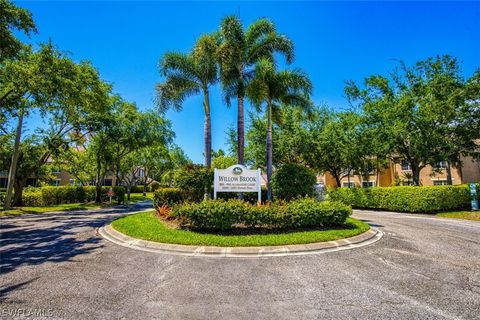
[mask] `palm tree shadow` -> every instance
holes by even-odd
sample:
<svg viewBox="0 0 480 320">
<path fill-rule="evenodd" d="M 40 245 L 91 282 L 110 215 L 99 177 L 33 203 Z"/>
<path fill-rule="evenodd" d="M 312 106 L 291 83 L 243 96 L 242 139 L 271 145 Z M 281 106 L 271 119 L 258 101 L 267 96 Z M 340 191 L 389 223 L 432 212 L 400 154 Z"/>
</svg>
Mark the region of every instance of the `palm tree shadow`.
<svg viewBox="0 0 480 320">
<path fill-rule="evenodd" d="M 6 299 L 7 294 L 13 291 L 23 287 L 28 284 L 38 279 L 38 277 L 25 281 L 12 285 L 7 286 L 0 288 L 0 302 L 5 301 Z"/>
</svg>

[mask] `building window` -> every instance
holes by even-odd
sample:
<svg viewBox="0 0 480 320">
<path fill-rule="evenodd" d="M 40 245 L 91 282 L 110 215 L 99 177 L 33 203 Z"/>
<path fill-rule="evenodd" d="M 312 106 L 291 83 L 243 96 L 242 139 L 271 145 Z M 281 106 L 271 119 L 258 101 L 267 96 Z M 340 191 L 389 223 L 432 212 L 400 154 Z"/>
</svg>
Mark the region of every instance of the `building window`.
<svg viewBox="0 0 480 320">
<path fill-rule="evenodd" d="M 412 186 L 413 184 L 413 180 L 411 179 L 406 179 L 402 181 L 402 185 L 405 186 Z"/>
<path fill-rule="evenodd" d="M 29 178 L 28 180 L 27 178 L 26 186 L 30 186 L 37 187 L 38 179 L 36 178 Z"/>
<path fill-rule="evenodd" d="M 447 180 L 433 180 L 433 184 L 434 186 L 447 185 Z"/>
<path fill-rule="evenodd" d="M 59 179 L 55 179 L 53 182 L 53 186 L 60 186 L 60 184 L 61 180 Z"/>
<path fill-rule="evenodd" d="M 55 174 L 58 174 L 62 171 L 58 168 L 55 168 L 51 171 Z"/>
<path fill-rule="evenodd" d="M 362 188 L 365 188 L 374 187 L 374 182 L 372 181 L 363 181 L 362 184 Z"/>
<path fill-rule="evenodd" d="M 447 161 L 441 161 L 437 163 L 436 162 L 435 169 L 447 169 Z"/>
<path fill-rule="evenodd" d="M 69 179 L 69 184 L 72 186 L 76 185 L 75 184 L 75 179 Z"/>
<path fill-rule="evenodd" d="M 104 182 L 104 186 L 112 186 L 112 179 L 105 179 Z"/>
<path fill-rule="evenodd" d="M 409 162 L 405 160 L 401 160 L 401 170 L 404 171 L 411 171 L 411 166 Z"/>
<path fill-rule="evenodd" d="M 343 182 L 343 187 L 352 188 L 356 187 L 355 186 L 355 183 L 353 182 Z"/>
<path fill-rule="evenodd" d="M 6 188 L 8 184 L 8 178 L 2 178 L 4 177 L 0 178 L 0 188 Z"/>
</svg>

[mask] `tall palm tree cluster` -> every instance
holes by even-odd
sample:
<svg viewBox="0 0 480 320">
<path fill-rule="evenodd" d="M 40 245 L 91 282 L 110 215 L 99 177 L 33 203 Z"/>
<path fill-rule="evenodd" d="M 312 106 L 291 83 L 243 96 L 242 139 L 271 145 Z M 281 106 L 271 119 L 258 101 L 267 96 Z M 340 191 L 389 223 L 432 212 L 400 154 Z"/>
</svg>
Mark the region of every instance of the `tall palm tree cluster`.
<svg viewBox="0 0 480 320">
<path fill-rule="evenodd" d="M 160 111 L 165 111 L 171 108 L 180 112 L 184 100 L 192 95 L 203 94 L 204 123 L 204 163 L 207 168 L 211 168 L 211 141 L 210 88 L 218 83 L 221 85 L 225 102 L 230 107 L 232 99 L 237 101 L 237 155 L 239 164 L 244 164 L 244 137 L 245 133 L 244 110 L 245 99 L 249 100 L 258 112 L 265 112 L 268 123 L 266 135 L 267 180 L 268 200 L 272 200 L 272 192 L 270 182 L 272 171 L 272 120 L 280 118 L 281 106 L 286 104 L 306 109 L 311 105 L 309 97 L 312 90 L 312 85 L 308 77 L 299 70 L 288 70 L 278 71 L 276 67 L 276 56 L 283 56 L 289 65 L 293 62 L 294 54 L 293 43 L 289 38 L 277 32 L 274 23 L 267 19 L 260 19 L 254 22 L 245 29 L 238 17 L 228 16 L 222 20 L 219 29 L 216 33 L 201 35 L 189 53 L 169 52 L 163 55 L 160 62 L 160 72 L 165 80 L 157 85 L 157 104 Z"/>
</svg>

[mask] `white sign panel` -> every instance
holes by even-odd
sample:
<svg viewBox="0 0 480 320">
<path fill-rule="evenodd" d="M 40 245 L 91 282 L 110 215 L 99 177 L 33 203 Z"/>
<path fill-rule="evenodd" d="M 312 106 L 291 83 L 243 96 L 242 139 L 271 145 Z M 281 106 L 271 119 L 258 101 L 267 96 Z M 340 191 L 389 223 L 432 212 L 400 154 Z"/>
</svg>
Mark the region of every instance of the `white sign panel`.
<svg viewBox="0 0 480 320">
<path fill-rule="evenodd" d="M 261 192 L 261 188 L 260 177 L 261 173 L 260 169 L 254 170 L 248 170 L 245 166 L 241 165 L 233 165 L 226 169 L 214 169 L 214 197 L 216 198 L 217 192 L 258 192 L 260 201 Z"/>
</svg>

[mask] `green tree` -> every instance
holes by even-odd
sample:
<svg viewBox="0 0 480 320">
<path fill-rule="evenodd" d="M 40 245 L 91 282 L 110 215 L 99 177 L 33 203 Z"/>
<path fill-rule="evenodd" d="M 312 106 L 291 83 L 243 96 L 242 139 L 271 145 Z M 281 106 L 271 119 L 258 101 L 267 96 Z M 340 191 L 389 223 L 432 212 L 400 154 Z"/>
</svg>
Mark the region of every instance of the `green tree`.
<svg viewBox="0 0 480 320">
<path fill-rule="evenodd" d="M 244 101 L 248 84 L 253 75 L 253 69 L 256 63 L 262 58 L 266 58 L 273 62 L 275 53 L 279 53 L 285 56 L 287 63 L 293 62 L 293 43 L 285 36 L 277 33 L 275 26 L 269 19 L 259 19 L 253 23 L 245 30 L 239 18 L 234 16 L 228 16 L 222 20 L 220 30 L 222 41 L 218 51 L 218 57 L 221 71 L 220 76 L 225 99 L 228 106 L 232 98 L 237 98 L 237 151 L 238 163 L 244 164 L 244 137 L 245 133 L 244 108 Z"/>
<path fill-rule="evenodd" d="M 166 145 L 159 144 L 154 146 L 148 146 L 141 149 L 137 153 L 137 162 L 142 170 L 140 180 L 143 185 L 143 194 L 145 197 L 146 193 L 147 186 L 152 180 L 153 182 L 155 176 L 160 176 L 172 167 L 171 159 L 168 149 Z"/>
<path fill-rule="evenodd" d="M 346 90 L 351 100 L 359 104 L 369 119 L 374 122 L 379 129 L 377 133 L 385 138 L 391 145 L 390 154 L 396 155 L 408 161 L 411 167 L 413 183 L 420 186 L 420 171 L 429 164 L 435 167 L 439 160 L 445 160 L 461 167 L 460 156 L 471 153 L 478 148 L 475 144 L 475 140 L 479 138 L 478 122 L 471 120 L 479 117 L 478 108 L 474 101 L 478 100 L 478 93 L 473 93 L 468 88 L 468 83 L 475 87 L 475 74 L 472 81 L 465 81 L 461 75 L 459 65 L 456 59 L 450 56 L 439 56 L 418 62 L 410 68 L 402 62 L 390 78 L 379 76 L 372 76 L 365 79 L 364 88 L 360 89 L 354 82 L 349 83 Z"/>
<path fill-rule="evenodd" d="M 138 111 L 135 104 L 123 101 L 119 101 L 116 108 L 112 112 L 111 116 L 113 120 L 109 124 L 108 131 L 109 139 L 113 152 L 112 157 L 114 162 L 112 166 L 118 181 L 121 181 L 120 173 L 123 159 L 128 155 L 147 146 L 154 146 L 169 144 L 174 135 L 169 121 L 157 113 L 149 111 L 145 112 Z"/>
<path fill-rule="evenodd" d="M 160 62 L 160 73 L 165 77 L 165 81 L 157 85 L 157 104 L 160 110 L 164 111 L 170 108 L 178 111 L 182 110 L 182 104 L 187 97 L 201 93 L 203 94 L 204 124 L 204 148 L 205 166 L 210 169 L 211 163 L 211 146 L 212 142 L 211 133 L 211 120 L 209 91 L 211 86 L 217 82 L 218 72 L 216 54 L 218 43 L 218 37 L 215 35 L 202 35 L 197 41 L 192 51 L 188 54 L 170 52 L 165 54 Z"/>
<path fill-rule="evenodd" d="M 179 146 L 174 145 L 169 148 L 168 156 L 168 160 L 167 164 L 162 172 L 156 171 L 153 177 L 154 179 L 168 183 L 172 187 L 174 183 L 174 178 L 175 172 L 188 166 L 194 165 L 193 163 Z"/>
<path fill-rule="evenodd" d="M 249 84 L 247 90 L 247 94 L 260 113 L 264 104 L 267 121 L 266 143 L 267 195 L 267 201 L 272 201 L 272 189 L 270 184 L 273 168 L 273 164 L 272 125 L 274 118 L 281 118 L 281 105 L 286 104 L 307 110 L 310 108 L 311 104 L 309 97 L 312 90 L 312 84 L 306 75 L 299 71 L 283 71 L 277 72 L 272 62 L 268 59 L 262 58 L 257 64 L 255 70 L 255 76 Z"/>
<path fill-rule="evenodd" d="M 15 6 L 10 0 L 0 0 L 0 62 L 6 59 L 16 58 L 18 54 L 25 46 L 22 42 L 15 37 L 14 31 L 20 31 L 28 36 L 32 33 L 36 33 L 37 31 L 31 14 L 28 10 Z M 2 104 L 3 96 L 0 96 L 0 106 Z"/>
<path fill-rule="evenodd" d="M 106 99 L 110 87 L 101 81 L 95 69 L 87 63 L 76 64 L 66 55 L 49 43 L 40 47 L 36 52 L 24 51 L 21 57 L 15 60 L 5 60 L 0 69 L 0 77 L 1 89 L 7 92 L 11 92 L 5 102 L 6 109 L 13 117 L 17 117 L 17 125 L 10 169 L 5 205 L 6 209 L 10 204 L 15 182 L 24 118 L 33 110 L 38 110 L 40 114 L 49 124 L 48 129 L 39 131 L 48 150 L 38 161 L 39 166 L 45 164 L 48 158 L 61 147 L 68 143 L 69 134 L 91 126 L 96 120 L 96 115 L 103 110 L 100 101 Z M 22 200 L 16 196 L 16 203 Z M 17 184 L 18 188 L 23 188 L 22 184 Z M 21 190 L 15 189 L 18 195 Z"/>
<path fill-rule="evenodd" d="M 221 149 L 220 148 L 217 152 L 213 152 L 212 157 L 213 155 L 213 160 L 212 165 L 214 168 L 223 169 L 227 168 L 235 164 L 236 164 L 236 157 L 233 155 L 228 155 Z"/>
<path fill-rule="evenodd" d="M 272 142 L 275 147 L 273 150 L 273 166 L 278 167 L 285 164 L 294 163 L 310 166 L 307 160 L 306 154 L 310 152 L 310 135 L 308 129 L 308 125 L 311 120 L 309 114 L 298 108 L 286 105 L 282 105 L 282 117 L 273 123 L 272 130 Z M 245 155 L 248 163 L 255 167 L 266 168 L 265 149 L 265 134 L 267 126 L 267 120 L 264 115 L 258 115 L 250 113 L 250 124 L 246 136 L 247 143 L 245 151 Z"/>
<path fill-rule="evenodd" d="M 18 152 L 18 163 L 16 173 L 16 177 L 13 182 L 13 186 L 15 190 L 14 197 L 12 202 L 17 206 L 22 206 L 22 200 L 23 190 L 30 178 L 34 177 L 37 182 L 42 181 L 48 182 L 52 177 L 51 166 L 45 165 L 46 162 L 45 155 L 49 153 L 48 147 L 43 142 L 41 138 L 37 135 L 32 135 L 21 141 Z M 0 170 L 7 170 L 10 168 L 11 164 L 14 143 L 13 139 L 9 139 L 5 144 L 0 157 Z"/>
<path fill-rule="evenodd" d="M 174 135 L 170 128 L 170 122 L 160 115 L 153 112 L 139 112 L 135 104 L 124 101 L 119 96 L 113 96 L 111 99 L 111 110 L 100 118 L 100 126 L 95 130 L 88 147 L 95 160 L 97 194 L 96 199 L 97 203 L 101 201 L 101 187 L 108 172 L 115 172 L 118 181 L 122 181 L 121 172 L 131 173 L 135 166 L 140 166 L 138 160 L 136 165 L 126 160 L 133 160 L 128 156 L 136 151 L 149 146 L 166 145 L 170 143 Z"/>
<path fill-rule="evenodd" d="M 356 149 L 355 144 L 356 130 L 357 120 L 352 113 L 337 113 L 325 107 L 313 109 L 310 115 L 311 119 L 307 124 L 310 143 L 309 151 L 305 153 L 306 162 L 311 168 L 321 172 L 328 172 L 334 177 L 337 186 L 341 186 L 341 179 L 350 175 L 357 167 L 357 160 L 359 156 Z"/>
</svg>

